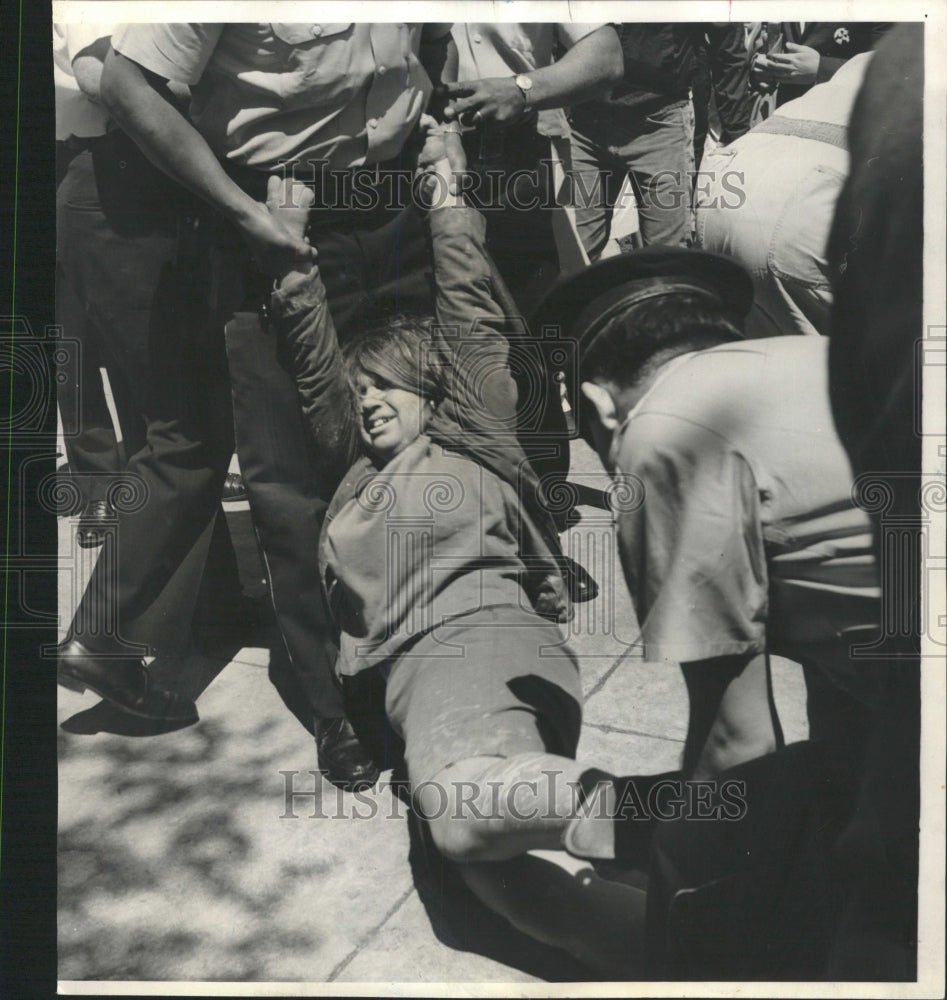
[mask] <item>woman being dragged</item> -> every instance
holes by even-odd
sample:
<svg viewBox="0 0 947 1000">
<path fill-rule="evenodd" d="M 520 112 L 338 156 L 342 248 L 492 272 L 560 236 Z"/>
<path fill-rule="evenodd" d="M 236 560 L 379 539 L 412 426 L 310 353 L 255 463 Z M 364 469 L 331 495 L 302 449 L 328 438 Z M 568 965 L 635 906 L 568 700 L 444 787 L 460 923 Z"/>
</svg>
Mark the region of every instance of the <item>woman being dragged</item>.
<svg viewBox="0 0 947 1000">
<path fill-rule="evenodd" d="M 589 769 L 574 759 L 580 730 L 582 694 L 577 663 L 557 624 L 570 616 L 555 528 L 536 500 L 536 483 L 514 436 L 516 393 L 508 365 L 507 321 L 492 297 L 482 216 L 448 191 L 448 161 L 440 158 L 429 181 L 434 205 L 428 213 L 434 260 L 436 318 L 397 318 L 362 332 L 340 350 L 317 267 L 288 270 L 271 295 L 270 313 L 294 371 L 306 417 L 321 446 L 340 469 L 350 464 L 326 515 L 319 556 L 326 588 L 340 631 L 339 671 L 350 678 L 374 670 L 385 680 L 385 709 L 391 725 L 405 742 L 405 757 L 414 808 L 427 824 L 434 844 L 486 904 L 539 941 L 563 948 L 601 974 L 620 978 L 640 972 L 644 892 L 604 879 L 560 849 L 581 798 L 579 777 Z M 270 182 L 267 208 L 302 240 L 313 195 L 304 186 L 274 177 Z M 428 133 L 436 152 L 439 135 Z"/>
</svg>

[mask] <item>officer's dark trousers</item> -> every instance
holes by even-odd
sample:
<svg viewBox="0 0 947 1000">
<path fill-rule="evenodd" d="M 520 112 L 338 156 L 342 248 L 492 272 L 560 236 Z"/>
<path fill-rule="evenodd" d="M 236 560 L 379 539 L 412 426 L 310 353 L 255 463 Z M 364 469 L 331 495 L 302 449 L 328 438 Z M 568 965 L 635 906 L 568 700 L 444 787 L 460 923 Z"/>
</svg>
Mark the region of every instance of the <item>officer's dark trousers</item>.
<svg viewBox="0 0 947 1000">
<path fill-rule="evenodd" d="M 65 451 L 69 465 L 69 481 L 79 494 L 72 509 L 77 509 L 89 502 L 104 500 L 116 474 L 124 468 L 125 458 L 106 399 L 100 369 L 103 364 L 101 333 L 95 320 L 96 310 L 85 306 L 88 241 L 85 224 L 91 215 L 101 211 L 89 149 L 104 140 L 72 140 L 56 143 L 57 189 L 57 246 L 56 309 L 57 323 L 62 329 L 66 348 L 57 367 L 57 400 L 61 415 Z M 135 410 L 120 385 L 113 389 L 113 400 L 121 415 L 120 421 L 130 425 L 135 422 Z"/>
</svg>

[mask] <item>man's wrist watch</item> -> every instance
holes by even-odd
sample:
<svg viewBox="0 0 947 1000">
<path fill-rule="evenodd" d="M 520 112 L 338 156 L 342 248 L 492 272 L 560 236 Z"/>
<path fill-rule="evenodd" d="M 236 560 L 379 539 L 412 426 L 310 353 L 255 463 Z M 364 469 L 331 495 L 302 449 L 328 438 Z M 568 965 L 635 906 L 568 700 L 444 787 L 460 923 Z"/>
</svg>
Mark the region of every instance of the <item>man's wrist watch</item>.
<svg viewBox="0 0 947 1000">
<path fill-rule="evenodd" d="M 524 105 L 528 108 L 533 84 L 532 78 L 525 74 L 519 74 L 513 77 L 513 81 L 522 94 L 524 101 Z"/>
</svg>

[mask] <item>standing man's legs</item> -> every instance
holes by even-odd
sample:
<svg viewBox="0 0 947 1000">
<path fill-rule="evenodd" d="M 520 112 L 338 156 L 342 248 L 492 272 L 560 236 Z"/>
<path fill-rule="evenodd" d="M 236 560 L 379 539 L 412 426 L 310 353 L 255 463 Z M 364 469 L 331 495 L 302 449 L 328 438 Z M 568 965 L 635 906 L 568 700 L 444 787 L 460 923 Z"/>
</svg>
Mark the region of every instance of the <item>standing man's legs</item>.
<svg viewBox="0 0 947 1000">
<path fill-rule="evenodd" d="M 70 155 L 57 190 L 56 318 L 65 340 L 76 342 L 77 353 L 69 352 L 71 363 L 60 368 L 57 392 L 70 480 L 78 491 L 83 515 L 78 528 L 77 541 L 84 547 L 100 544 L 102 537 L 101 530 L 112 514 L 107 501 L 107 489 L 124 467 L 125 459 L 106 399 L 101 373 L 101 336 L 94 320 L 94 304 L 88 300 L 83 273 L 85 259 L 90 250 L 86 228 L 90 220 L 94 228 L 97 213 L 101 212 L 91 164 L 91 152 L 84 150 Z M 134 423 L 134 416 L 126 411 L 122 416 L 126 423 Z M 116 405 L 121 404 L 123 393 L 116 393 Z"/>
<path fill-rule="evenodd" d="M 128 421 L 128 459 L 125 485 L 114 494 L 119 516 L 96 565 L 60 655 L 60 679 L 75 686 L 85 686 L 135 715 L 178 722 L 197 720 L 192 701 L 156 690 L 140 660 L 142 653 L 181 651 L 191 643 L 191 624 L 219 506 L 220 490 L 232 450 L 232 429 L 223 345 L 210 326 L 205 303 L 207 274 L 181 238 L 178 195 L 122 135 L 109 134 L 82 163 L 87 195 L 99 201 L 68 215 L 69 243 L 83 249 L 73 260 L 74 278 L 83 289 L 85 308 L 102 333 L 103 358 L 123 405 L 136 407 Z M 240 592 L 230 552 L 234 593 Z"/>
<path fill-rule="evenodd" d="M 614 209 L 613 201 L 617 196 L 621 178 L 616 179 L 614 158 L 595 140 L 574 127 L 570 138 L 572 155 L 572 192 L 577 232 L 590 262 L 599 258 L 609 238 L 611 217 Z"/>
<path fill-rule="evenodd" d="M 142 446 L 130 456 L 126 468 L 131 491 L 141 493 L 119 516 L 113 570 L 116 574 L 114 590 L 109 582 L 109 557 L 97 565 L 77 615 L 74 632 L 89 648 L 106 650 L 124 642 L 143 643 L 158 650 L 180 649 L 188 645 L 190 624 L 206 558 L 206 544 L 198 555 L 186 582 L 178 578 L 172 610 L 155 619 L 153 607 L 195 548 L 218 514 L 220 490 L 233 446 L 223 346 L 189 309 L 190 304 L 181 300 L 184 277 L 164 256 L 165 249 L 154 243 L 157 279 L 152 310 L 119 309 L 126 321 L 112 317 L 122 336 L 113 346 L 113 370 L 122 370 L 139 394 L 141 413 L 146 429 Z M 95 620 L 104 608 L 112 608 L 117 629 L 112 635 L 107 623 Z M 117 242 L 110 249 L 122 251 Z M 121 296 L 111 298 L 114 307 Z"/>
<path fill-rule="evenodd" d="M 277 621 L 291 669 L 303 691 L 312 715 L 308 725 L 313 732 L 317 718 L 334 719 L 344 715 L 341 696 L 334 679 L 335 644 L 318 569 L 319 540 L 326 503 L 319 493 L 318 458 L 310 444 L 294 384 L 278 361 L 274 335 L 261 327 L 258 314 L 240 310 L 226 325 L 227 356 L 230 369 L 238 456 L 263 557 Z"/>
<path fill-rule="evenodd" d="M 578 175 L 576 221 L 583 244 L 591 259 L 597 259 L 607 242 L 611 218 L 620 186 L 615 175 L 617 171 L 631 175 L 636 190 L 641 240 L 646 245 L 689 246 L 693 237 L 692 188 L 694 173 L 694 112 L 690 99 L 671 103 L 647 115 L 636 114 L 632 109 L 613 106 L 595 118 L 575 123 L 572 137 L 573 169 Z"/>
<path fill-rule="evenodd" d="M 615 154 L 625 160 L 639 194 L 639 220 L 643 245 L 688 246 L 692 244 L 694 224 L 692 207 L 694 166 L 694 111 L 690 99 L 671 104 L 635 121 L 625 143 L 614 148 Z"/>
</svg>

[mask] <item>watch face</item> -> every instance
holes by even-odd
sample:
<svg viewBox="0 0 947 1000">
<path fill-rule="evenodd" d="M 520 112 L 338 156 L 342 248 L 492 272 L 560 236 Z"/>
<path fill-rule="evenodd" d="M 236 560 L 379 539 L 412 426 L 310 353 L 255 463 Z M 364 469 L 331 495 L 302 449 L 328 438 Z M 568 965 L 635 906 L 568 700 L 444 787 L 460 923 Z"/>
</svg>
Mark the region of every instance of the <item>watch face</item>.
<svg viewBox="0 0 947 1000">
<path fill-rule="evenodd" d="M 529 76 L 523 75 L 519 75 L 515 77 L 515 82 L 519 89 L 526 91 L 532 90 L 533 82 Z"/>
</svg>

